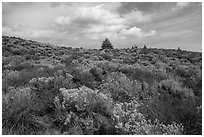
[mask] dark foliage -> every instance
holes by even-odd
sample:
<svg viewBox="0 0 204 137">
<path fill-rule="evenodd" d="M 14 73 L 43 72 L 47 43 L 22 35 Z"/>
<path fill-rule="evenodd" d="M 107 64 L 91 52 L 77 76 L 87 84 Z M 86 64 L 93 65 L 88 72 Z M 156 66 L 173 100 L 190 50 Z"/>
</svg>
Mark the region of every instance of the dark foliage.
<svg viewBox="0 0 204 137">
<path fill-rule="evenodd" d="M 110 41 L 106 38 L 103 42 L 101 48 L 102 49 L 113 49 L 113 47 Z"/>
</svg>

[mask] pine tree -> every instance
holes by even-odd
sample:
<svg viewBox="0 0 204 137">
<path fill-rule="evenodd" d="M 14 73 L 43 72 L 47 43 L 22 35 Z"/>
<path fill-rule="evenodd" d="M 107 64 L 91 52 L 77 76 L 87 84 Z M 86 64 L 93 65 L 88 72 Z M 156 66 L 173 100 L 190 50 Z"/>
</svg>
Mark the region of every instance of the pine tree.
<svg viewBox="0 0 204 137">
<path fill-rule="evenodd" d="M 147 47 L 148 46 L 144 45 L 143 49 L 147 49 Z"/>
<path fill-rule="evenodd" d="M 179 51 L 182 51 L 180 47 L 179 48 L 178 46 L 177 51 L 181 52 Z"/>
<path fill-rule="evenodd" d="M 102 49 L 113 49 L 113 47 L 110 41 L 106 38 L 103 42 L 101 48 Z"/>
</svg>

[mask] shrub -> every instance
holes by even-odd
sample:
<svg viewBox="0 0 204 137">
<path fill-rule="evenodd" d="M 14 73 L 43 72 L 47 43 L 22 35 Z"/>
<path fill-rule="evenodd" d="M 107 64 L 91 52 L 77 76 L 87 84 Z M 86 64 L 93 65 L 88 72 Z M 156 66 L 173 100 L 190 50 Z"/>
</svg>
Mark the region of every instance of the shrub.
<svg viewBox="0 0 204 137">
<path fill-rule="evenodd" d="M 20 49 L 16 49 L 12 51 L 13 55 L 23 55 L 28 52 L 28 50 L 22 47 L 18 48 Z"/>
<path fill-rule="evenodd" d="M 88 86 L 88 87 L 92 87 L 95 83 L 94 79 L 89 70 L 83 70 L 81 73 L 81 75 L 80 80 L 82 84 Z"/>
<path fill-rule="evenodd" d="M 65 133 L 72 134 L 99 134 L 99 133 L 102 129 L 105 130 L 104 133 L 111 129 L 111 124 L 112 104 L 113 104 L 112 100 L 110 96 L 99 92 L 100 91 L 94 91 L 84 86 L 77 89 L 71 89 L 61 88 L 60 91 L 60 96 L 56 97 L 55 100 L 55 104 L 58 111 L 57 111 L 59 116 L 56 121 L 61 121 L 62 125 L 61 129 L 62 133 L 67 132 Z M 79 129 L 80 133 L 72 130 L 76 129 L 75 128 Z M 62 98 L 61 102 L 60 98 Z"/>
<path fill-rule="evenodd" d="M 25 58 L 21 56 L 13 56 L 9 59 L 11 60 L 10 63 L 10 64 L 14 66 L 19 64 L 25 61 Z"/>
<path fill-rule="evenodd" d="M 54 75 L 54 71 L 56 70 L 52 69 L 46 69 L 46 68 L 43 70 L 41 70 L 34 68 L 30 69 L 26 69 L 19 71 L 11 71 L 6 77 L 5 76 L 3 80 L 7 85 L 12 86 L 25 86 L 32 78 L 39 77 L 43 77 L 41 76 L 48 77 Z"/>
<path fill-rule="evenodd" d="M 103 71 L 101 68 L 93 67 L 89 70 L 90 72 L 94 77 L 96 81 L 102 81 L 103 79 L 103 73 L 102 75 Z"/>
<path fill-rule="evenodd" d="M 106 60 L 111 61 L 109 60 L 113 59 L 113 55 L 109 54 L 111 53 L 105 52 L 101 52 L 100 54 L 100 58 L 101 57 Z"/>
<path fill-rule="evenodd" d="M 11 72 L 3 79 L 3 83 L 5 83 L 10 86 L 14 86 L 22 84 L 25 80 L 22 76 L 21 78 L 21 74 L 20 76 L 21 73 L 17 71 L 13 71 Z"/>
<path fill-rule="evenodd" d="M 45 127 L 35 121 L 35 113 L 32 113 L 35 111 L 39 109 L 40 109 L 40 103 L 39 106 L 36 102 L 34 103 L 32 99 L 31 93 L 29 88 L 23 88 L 21 89 L 14 89 L 10 90 L 7 94 L 3 94 L 2 99 L 2 126 L 3 134 L 35 134 L 37 131 L 45 129 Z"/>
<path fill-rule="evenodd" d="M 29 83 L 33 93 L 37 95 L 39 99 L 41 99 L 44 103 L 45 106 L 49 106 L 48 107 L 53 105 L 54 97 L 58 95 L 59 93 L 59 89 L 63 87 L 67 88 L 71 88 L 75 87 L 73 83 L 72 82 L 72 76 L 68 74 L 65 76 L 61 75 L 53 77 L 47 77 L 33 78 L 33 79 L 29 81 Z"/>
<path fill-rule="evenodd" d="M 43 77 L 39 78 L 34 78 L 29 81 L 30 86 L 32 93 L 36 95 L 43 103 L 43 105 L 45 109 L 51 107 L 52 107 L 53 103 L 53 100 L 55 96 L 57 93 L 57 91 L 53 91 L 52 89 L 54 88 L 54 77 L 52 77 L 46 78 Z"/>
<path fill-rule="evenodd" d="M 164 92 L 168 91 L 167 95 L 168 94 L 176 96 L 182 100 L 189 99 L 193 99 L 194 97 L 193 91 L 190 89 L 184 87 L 183 89 L 180 84 L 177 82 L 173 80 L 167 80 L 169 79 L 165 80 L 164 80 L 159 83 L 159 88 L 163 90 L 161 91 L 165 91 Z"/>
<path fill-rule="evenodd" d="M 46 66 L 41 67 L 37 68 L 39 67 L 30 66 L 30 64 L 27 65 L 29 66 L 24 66 L 22 67 L 27 67 L 20 71 L 12 71 L 7 74 L 9 75 L 5 75 L 3 79 L 3 82 L 10 86 L 24 86 L 29 83 L 29 82 L 32 78 L 47 77 L 53 77 L 56 71 L 60 70 L 58 69 L 63 69 L 63 67 L 57 66 L 59 67 L 52 68 L 44 67 Z"/>
<path fill-rule="evenodd" d="M 149 134 L 150 131 L 148 131 L 149 126 L 148 126 L 147 122 L 142 114 L 137 111 L 137 108 L 139 104 L 135 101 L 134 102 L 126 103 L 127 102 L 118 104 L 117 103 L 113 110 L 114 117 L 116 117 L 116 121 L 117 121 L 116 127 L 117 129 L 122 131 L 124 135 L 125 134 L 141 134 L 146 135 L 144 134 Z"/>
<path fill-rule="evenodd" d="M 185 133 L 188 128 L 188 130 L 194 126 L 197 121 L 199 124 L 199 119 L 195 120 L 194 118 L 198 116 L 198 114 L 196 110 L 196 106 L 195 97 L 191 89 L 185 88 L 187 87 L 182 87 L 180 83 L 173 80 L 167 80 L 164 80 L 159 83 L 158 88 L 155 92 L 158 92 L 152 96 L 145 102 L 144 103 L 143 109 L 145 105 L 146 107 L 147 105 L 148 111 L 146 112 L 142 110 L 141 110 L 145 116 L 151 119 L 157 119 L 161 122 L 165 124 L 169 124 L 173 122 L 180 123 L 184 126 L 184 131 Z"/>
<path fill-rule="evenodd" d="M 21 55 L 21 54 L 20 50 L 16 49 L 13 49 L 12 52 L 13 55 Z"/>
<path fill-rule="evenodd" d="M 7 65 L 9 64 L 10 60 L 10 58 L 2 56 L 2 66 Z"/>
<path fill-rule="evenodd" d="M 117 63 L 113 63 L 109 61 L 98 61 L 97 63 L 96 61 L 96 66 L 107 72 L 111 73 L 112 72 L 116 72 L 119 66 Z"/>
<path fill-rule="evenodd" d="M 130 101 L 130 99 L 138 94 L 141 89 L 140 83 L 139 83 L 135 81 L 130 80 L 126 75 L 120 72 L 112 72 L 107 78 L 105 83 L 100 86 L 101 90 L 106 93 L 110 93 L 115 101 L 122 101 L 120 102 L 126 101 Z"/>
<path fill-rule="evenodd" d="M 116 127 L 122 134 L 127 134 L 146 135 L 155 135 L 168 134 L 173 135 L 171 134 L 176 134 L 178 135 L 183 133 L 183 128 L 181 125 L 174 123 L 168 125 L 164 125 L 160 123 L 157 121 L 153 123 L 151 121 L 147 121 L 143 115 L 143 114 L 138 111 L 138 107 L 141 105 L 135 100 L 128 103 L 125 102 L 123 103 L 116 104 L 113 110 L 114 117 L 115 117 L 117 122 Z"/>
<path fill-rule="evenodd" d="M 76 111 L 85 111 L 83 110 L 95 111 L 96 113 L 100 111 L 109 114 L 111 114 L 112 101 L 111 97 L 105 94 L 101 93 L 98 92 L 100 91 L 95 91 L 88 88 L 84 86 L 83 86 L 78 89 L 69 89 L 61 88 L 60 90 L 61 94 L 64 98 L 65 104 L 64 104 L 66 108 L 70 108 L 75 107 L 76 109 Z"/>
<path fill-rule="evenodd" d="M 152 127 L 152 133 L 155 135 L 182 135 L 184 134 L 184 130 L 182 125 L 180 124 L 174 123 L 174 122 L 171 124 L 165 125 L 160 123 L 156 120 L 155 120 Z"/>
<path fill-rule="evenodd" d="M 12 48 L 10 46 L 4 45 L 6 46 L 2 46 L 2 52 L 12 52 Z"/>
<path fill-rule="evenodd" d="M 75 80 L 75 82 L 77 82 L 81 84 L 82 85 L 84 85 L 91 88 L 91 87 L 95 87 L 95 83 L 96 84 L 93 76 L 90 72 L 89 70 L 85 69 L 82 67 L 78 67 L 74 68 L 74 69 L 71 74 L 72 74 Z"/>
<path fill-rule="evenodd" d="M 20 71 L 24 69 L 30 70 L 29 69 L 33 68 L 33 64 L 32 66 L 31 64 L 27 62 L 22 62 L 24 63 L 21 63 L 13 65 L 10 66 L 10 65 L 5 68 L 8 69 L 16 71 Z"/>
<path fill-rule="evenodd" d="M 30 55 L 34 55 L 38 52 L 34 49 L 29 49 L 28 54 Z"/>
</svg>

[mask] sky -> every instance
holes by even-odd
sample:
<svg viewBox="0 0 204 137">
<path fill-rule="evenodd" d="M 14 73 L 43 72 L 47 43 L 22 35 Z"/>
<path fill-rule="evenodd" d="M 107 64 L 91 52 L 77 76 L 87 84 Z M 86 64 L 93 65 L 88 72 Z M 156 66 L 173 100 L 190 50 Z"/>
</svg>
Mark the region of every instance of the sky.
<svg viewBox="0 0 204 137">
<path fill-rule="evenodd" d="M 152 48 L 173 48 L 177 49 L 179 47 L 182 49 L 194 51 L 202 51 L 202 2 L 123 2 L 107 2 L 103 3 L 99 2 L 83 2 L 79 3 L 69 2 L 31 2 L 27 3 L 23 2 L 2 2 L 2 35 L 14 36 L 38 41 L 58 45 L 63 45 L 75 47 L 92 48 L 100 48 L 103 40 L 107 38 L 110 40 L 114 48 L 129 48 L 135 45 L 142 48 L 144 44 Z"/>
</svg>

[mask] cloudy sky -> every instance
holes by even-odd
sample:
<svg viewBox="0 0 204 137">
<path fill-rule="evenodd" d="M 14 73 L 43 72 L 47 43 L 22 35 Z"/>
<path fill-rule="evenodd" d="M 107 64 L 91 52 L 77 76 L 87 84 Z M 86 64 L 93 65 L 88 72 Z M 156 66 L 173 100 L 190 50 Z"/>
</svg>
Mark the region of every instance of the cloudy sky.
<svg viewBox="0 0 204 137">
<path fill-rule="evenodd" d="M 197 51 L 202 51 L 202 3 L 199 2 L 195 3 L 174 2 L 174 3 L 149 2 L 121 3 L 117 2 L 111 3 L 64 3 L 8 3 L 4 2 L 2 5 L 2 31 L 3 35 L 14 36 L 60 45 L 66 45 L 75 47 L 96 48 L 100 48 L 102 42 L 105 38 L 109 39 L 115 48 L 131 47 L 135 44 L 141 47 L 145 44 L 149 47 L 164 48 L 175 48 L 180 47 L 183 49 Z"/>
</svg>

